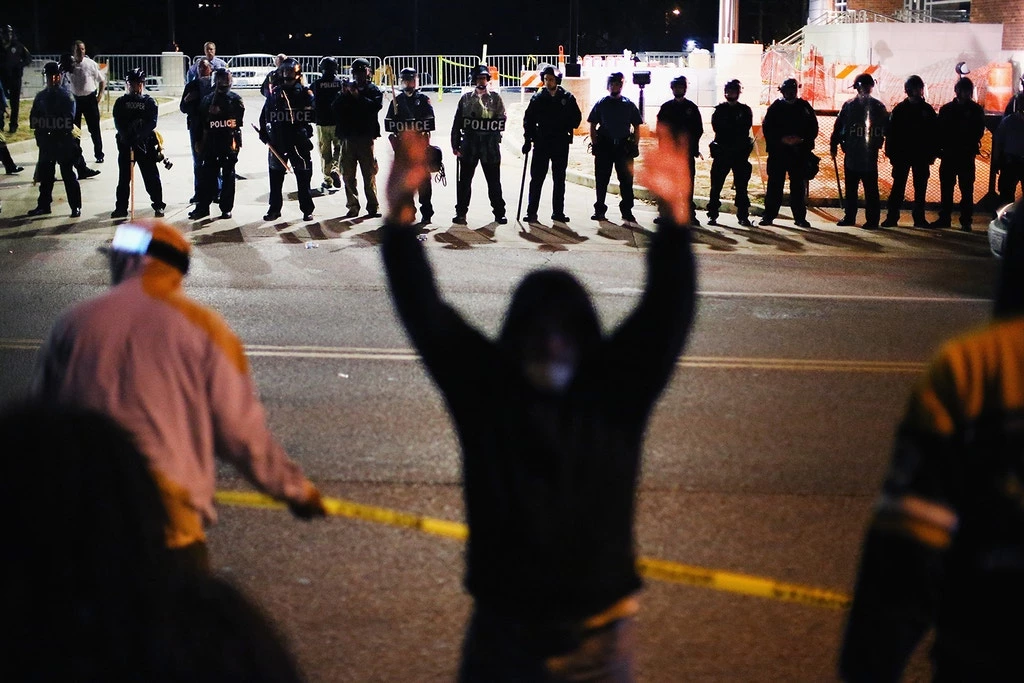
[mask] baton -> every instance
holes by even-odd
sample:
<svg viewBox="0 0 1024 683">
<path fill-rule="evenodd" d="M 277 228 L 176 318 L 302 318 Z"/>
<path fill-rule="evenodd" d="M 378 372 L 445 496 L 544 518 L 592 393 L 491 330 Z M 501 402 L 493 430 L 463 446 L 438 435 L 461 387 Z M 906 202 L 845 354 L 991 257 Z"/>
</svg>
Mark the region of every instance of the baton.
<svg viewBox="0 0 1024 683">
<path fill-rule="evenodd" d="M 524 156 L 524 162 L 521 183 L 516 215 L 517 223 L 520 222 L 522 203 L 525 185 L 525 182 L 530 151 L 528 150 Z"/>
<path fill-rule="evenodd" d="M 288 164 L 268 141 L 263 144 L 265 144 L 274 156 L 285 169 L 286 173 L 291 171 L 291 170 Z M 260 130 L 255 124 L 251 124 L 254 129 L 260 134 Z"/>
<path fill-rule="evenodd" d="M 837 156 L 832 156 L 835 174 L 835 175 L 840 202 L 844 201 L 842 188 L 840 182 L 839 173 L 838 171 Z"/>
<path fill-rule="evenodd" d="M 134 168 L 135 166 L 134 149 L 133 146 L 130 150 L 130 220 L 134 221 Z"/>
</svg>

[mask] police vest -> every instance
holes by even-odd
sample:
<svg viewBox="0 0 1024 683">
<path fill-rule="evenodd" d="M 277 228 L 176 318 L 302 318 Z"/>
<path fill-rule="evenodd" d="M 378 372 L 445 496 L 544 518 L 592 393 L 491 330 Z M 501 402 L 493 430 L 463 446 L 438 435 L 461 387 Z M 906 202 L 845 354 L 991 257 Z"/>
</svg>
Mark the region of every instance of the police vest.
<svg viewBox="0 0 1024 683">
<path fill-rule="evenodd" d="M 487 133 L 499 133 L 505 130 L 506 118 L 487 119 L 466 117 L 463 118 L 461 127 L 465 132 Z"/>
<path fill-rule="evenodd" d="M 431 132 L 435 130 L 435 118 L 428 118 L 420 120 L 403 120 L 385 119 L 385 130 L 388 132 L 399 133 L 407 131 L 411 131 L 423 133 L 426 132 Z"/>
</svg>

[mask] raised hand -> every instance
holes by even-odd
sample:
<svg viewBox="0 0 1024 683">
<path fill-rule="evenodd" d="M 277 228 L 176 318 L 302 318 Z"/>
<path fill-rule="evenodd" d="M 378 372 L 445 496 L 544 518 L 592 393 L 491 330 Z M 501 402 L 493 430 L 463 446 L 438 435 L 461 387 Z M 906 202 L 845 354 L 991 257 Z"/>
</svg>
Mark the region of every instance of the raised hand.
<svg viewBox="0 0 1024 683">
<path fill-rule="evenodd" d="M 638 174 L 638 182 L 647 188 L 658 198 L 663 209 L 679 225 L 686 225 L 690 223 L 693 213 L 690 198 L 693 186 L 693 180 L 690 170 L 690 153 L 687 135 L 674 136 L 667 126 L 659 126 L 656 130 L 658 138 L 658 145 L 656 149 L 646 151 L 643 158 L 643 165 Z"/>
<path fill-rule="evenodd" d="M 386 195 L 388 202 L 388 222 L 397 225 L 411 225 L 415 217 L 414 194 L 417 189 L 429 176 L 426 153 L 428 144 L 426 137 L 412 131 L 405 131 L 400 134 L 395 147 L 395 160 L 387 182 Z"/>
</svg>

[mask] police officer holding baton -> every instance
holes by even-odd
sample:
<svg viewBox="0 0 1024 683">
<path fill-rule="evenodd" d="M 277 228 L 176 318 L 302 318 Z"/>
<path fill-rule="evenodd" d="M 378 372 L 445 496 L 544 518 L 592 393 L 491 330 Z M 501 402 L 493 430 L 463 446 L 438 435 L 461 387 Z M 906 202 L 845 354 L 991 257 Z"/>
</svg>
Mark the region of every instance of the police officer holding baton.
<svg viewBox="0 0 1024 683">
<path fill-rule="evenodd" d="M 270 187 L 269 208 L 263 220 L 268 221 L 280 219 L 283 202 L 283 187 L 284 177 L 289 168 L 295 173 L 298 198 L 303 221 L 311 221 L 314 205 L 310 190 L 312 171 L 311 151 L 313 146 L 311 139 L 313 132 L 312 127 L 315 117 L 312 91 L 301 82 L 301 67 L 296 60 L 289 58 L 284 60 L 278 70 L 281 84 L 273 87 L 265 102 L 261 115 L 260 138 L 268 147 L 268 155 Z"/>
<path fill-rule="evenodd" d="M 412 68 L 403 68 L 399 74 L 404 88 L 394 95 L 392 106 L 388 108 L 385 118 L 385 129 L 389 134 L 389 140 L 394 148 L 398 144 L 399 138 L 404 131 L 411 131 L 420 134 L 429 141 L 430 134 L 435 128 L 435 119 L 433 107 L 428 96 L 417 89 L 417 71 Z M 431 201 L 432 195 L 431 178 L 429 174 L 418 188 L 421 218 L 423 223 L 430 223 L 434 212 Z"/>
<path fill-rule="evenodd" d="M 119 179 L 116 191 L 116 204 L 110 218 L 128 218 L 129 196 L 133 183 L 134 164 L 138 165 L 156 217 L 162 217 L 166 206 L 162 200 L 162 187 L 157 165 L 157 142 L 155 134 L 158 115 L 158 106 L 152 98 L 144 92 L 145 73 L 140 67 L 129 72 L 126 77 L 128 92 L 116 101 L 113 108 L 113 117 L 117 134 Z"/>
</svg>

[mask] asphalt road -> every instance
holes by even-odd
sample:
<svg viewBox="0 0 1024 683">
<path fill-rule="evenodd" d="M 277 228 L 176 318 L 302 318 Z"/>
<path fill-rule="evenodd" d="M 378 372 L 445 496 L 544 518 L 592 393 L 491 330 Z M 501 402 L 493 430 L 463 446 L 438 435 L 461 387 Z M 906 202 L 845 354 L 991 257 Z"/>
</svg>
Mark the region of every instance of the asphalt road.
<svg viewBox="0 0 1024 683">
<path fill-rule="evenodd" d="M 637 548 L 646 556 L 848 592 L 852 588 L 861 536 L 887 462 L 893 433 L 909 388 L 941 340 L 986 321 L 997 262 L 988 255 L 983 235 L 903 229 L 875 233 L 834 227 L 818 212 L 810 229 L 741 230 L 732 223 L 698 232 L 699 312 L 687 349 L 649 427 L 637 515 Z M 343 194 L 320 198 L 314 222 L 301 223 L 296 202 L 287 203 L 282 221 L 262 223 L 267 191 L 264 153 L 253 134 L 246 137 L 234 220 L 187 223 L 190 164 L 180 114 L 160 120 L 175 167 L 163 174 L 170 218 L 190 233 L 196 249 L 187 291 L 220 311 L 249 346 L 255 376 L 276 435 L 329 495 L 447 519 L 462 519 L 457 444 L 441 400 L 418 362 L 396 351 L 410 348 L 391 310 L 375 241 L 379 220 L 342 221 Z M 361 521 L 330 519 L 304 524 L 279 511 L 224 507 L 210 538 L 214 566 L 257 598 L 284 630 L 312 681 L 451 681 L 470 602 L 461 588 L 462 544 Z M 838 611 L 651 581 L 640 599 L 638 670 L 643 681 L 830 681 L 844 614 Z M 483 179 L 479 179 L 467 229 L 444 222 L 423 232 L 444 295 L 486 333 L 496 332 L 512 286 L 528 271 L 543 266 L 567 267 L 586 283 L 608 328 L 629 311 L 644 280 L 643 248 L 654 208 L 637 207 L 642 229 L 589 222 L 593 190 L 571 185 L 566 196 L 571 230 L 490 225 Z M 24 394 L 36 347 L 61 309 L 106 288 L 105 262 L 94 248 L 113 234 L 113 135 L 107 131 L 108 159 L 99 178 L 83 182 L 86 218 L 71 223 L 62 208 L 46 220 L 20 218 L 34 204 L 29 151 L 15 150 L 27 174 L 0 177 L 0 401 Z M 502 177 L 512 214 L 522 166 L 510 142 Z M 454 203 L 454 168 L 449 168 L 449 184 L 436 193 L 437 218 L 446 218 Z M 230 468 L 222 469 L 222 489 L 247 487 Z M 920 651 L 914 660 L 912 678 L 925 678 L 928 664 Z M 384 174 L 390 152 L 385 142 L 378 151 Z M 455 97 L 446 95 L 438 110 L 449 112 Z"/>
</svg>

